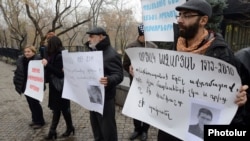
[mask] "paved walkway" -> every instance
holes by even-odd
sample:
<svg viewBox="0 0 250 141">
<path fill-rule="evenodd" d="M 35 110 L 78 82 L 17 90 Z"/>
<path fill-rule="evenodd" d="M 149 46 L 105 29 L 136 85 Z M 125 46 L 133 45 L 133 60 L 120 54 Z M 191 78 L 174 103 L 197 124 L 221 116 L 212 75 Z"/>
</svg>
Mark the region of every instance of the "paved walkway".
<svg viewBox="0 0 250 141">
<path fill-rule="evenodd" d="M 45 96 L 43 102 L 41 103 L 43 108 L 46 124 L 43 128 L 35 130 L 28 125 L 31 121 L 31 116 L 25 97 L 18 94 L 15 91 L 12 80 L 13 78 L 13 71 L 15 68 L 15 66 L 0 61 L 0 141 L 42 141 L 45 135 L 47 135 L 52 116 L 51 110 L 47 106 L 48 89 L 45 92 Z M 93 137 L 89 119 L 89 112 L 85 109 L 77 104 L 71 101 L 71 106 L 73 122 L 75 127 L 75 135 L 67 138 L 59 138 L 56 140 L 63 141 L 93 141 Z M 119 141 L 129 141 L 128 137 L 133 130 L 133 123 L 131 118 L 126 116 L 121 113 L 122 107 L 116 106 L 116 115 L 118 131 L 118 137 Z M 156 141 L 157 129 L 151 126 L 149 130 L 149 137 L 148 141 Z M 64 121 L 62 115 L 57 130 L 58 134 L 61 135 L 66 129 Z"/>
</svg>

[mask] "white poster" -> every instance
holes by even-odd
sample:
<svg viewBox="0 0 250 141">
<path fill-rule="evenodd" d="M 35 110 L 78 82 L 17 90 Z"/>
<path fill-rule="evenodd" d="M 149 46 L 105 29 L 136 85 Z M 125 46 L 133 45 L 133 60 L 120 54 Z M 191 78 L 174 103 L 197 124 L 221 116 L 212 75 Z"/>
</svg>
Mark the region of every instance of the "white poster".
<svg viewBox="0 0 250 141">
<path fill-rule="evenodd" d="M 173 23 L 176 23 L 176 17 L 178 13 L 175 9 L 175 7 L 180 5 L 187 1 L 185 0 L 142 0 L 142 19 L 144 26 L 145 41 L 172 41 L 174 40 Z"/>
<path fill-rule="evenodd" d="M 101 77 L 105 76 L 104 75 L 103 64 L 103 56 L 102 51 L 86 52 L 69 52 L 66 50 L 61 54 L 63 55 L 64 85 L 62 97 L 68 99 L 69 99 L 77 103 L 83 107 L 91 111 L 95 111 L 103 115 L 104 97 L 105 99 L 104 89 L 104 85 L 101 85 L 99 81 Z"/>
<path fill-rule="evenodd" d="M 234 116 L 238 107 L 234 102 L 235 99 L 241 85 L 240 78 L 235 67 L 221 60 L 201 55 L 167 50 L 137 47 L 125 50 L 131 60 L 135 75 L 125 102 L 122 113 L 128 116 L 145 122 L 151 125 L 183 140 L 194 141 L 204 140 L 203 139 L 193 134 L 189 129 L 189 125 L 193 125 L 197 124 L 197 116 L 200 109 L 206 109 L 213 115 L 206 119 L 209 120 L 209 124 L 229 124 Z"/>
<path fill-rule="evenodd" d="M 41 102 L 43 101 L 44 91 L 44 67 L 41 60 L 31 60 L 29 63 L 28 68 L 28 72 L 26 88 L 24 94 L 35 99 L 39 100 Z"/>
</svg>

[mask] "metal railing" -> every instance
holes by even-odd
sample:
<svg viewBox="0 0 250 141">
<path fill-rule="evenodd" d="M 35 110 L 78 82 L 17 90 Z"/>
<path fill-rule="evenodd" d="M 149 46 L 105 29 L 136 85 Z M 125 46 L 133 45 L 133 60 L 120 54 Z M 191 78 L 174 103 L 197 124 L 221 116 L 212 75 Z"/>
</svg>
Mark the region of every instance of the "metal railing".
<svg viewBox="0 0 250 141">
<path fill-rule="evenodd" d="M 18 58 L 18 56 L 22 54 L 22 51 L 18 49 L 10 48 L 1 48 L 0 46 L 0 56 L 3 57 L 12 58 L 10 59 L 17 60 Z M 66 46 L 65 49 L 67 49 L 71 52 L 84 51 L 85 51 L 88 49 L 83 46 Z"/>
<path fill-rule="evenodd" d="M 1 56 L 13 59 L 13 60 L 17 60 L 19 55 L 23 54 L 22 53 L 19 49 L 7 48 L 0 48 L 0 56 Z"/>
</svg>

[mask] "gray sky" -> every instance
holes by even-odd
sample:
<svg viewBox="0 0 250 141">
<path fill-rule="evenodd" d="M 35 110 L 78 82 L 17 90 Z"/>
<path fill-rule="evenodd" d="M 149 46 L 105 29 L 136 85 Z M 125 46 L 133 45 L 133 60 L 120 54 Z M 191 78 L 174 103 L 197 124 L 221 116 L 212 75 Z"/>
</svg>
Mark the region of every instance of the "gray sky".
<svg viewBox="0 0 250 141">
<path fill-rule="evenodd" d="M 138 21 L 142 21 L 142 13 L 141 4 L 141 0 L 132 0 L 131 3 L 131 4 L 135 9 L 135 16 Z"/>
</svg>

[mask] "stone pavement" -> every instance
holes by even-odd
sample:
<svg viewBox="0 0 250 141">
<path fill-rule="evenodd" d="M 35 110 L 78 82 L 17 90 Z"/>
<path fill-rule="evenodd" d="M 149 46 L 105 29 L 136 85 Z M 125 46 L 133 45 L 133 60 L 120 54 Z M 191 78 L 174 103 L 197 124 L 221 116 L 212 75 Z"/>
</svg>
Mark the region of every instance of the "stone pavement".
<svg viewBox="0 0 250 141">
<path fill-rule="evenodd" d="M 31 121 L 31 116 L 26 99 L 23 95 L 21 96 L 15 91 L 12 80 L 13 78 L 13 71 L 16 67 L 7 63 L 0 61 L 0 141 L 42 141 L 45 135 L 47 135 L 52 117 L 51 110 L 47 107 L 48 99 L 48 89 L 46 90 L 43 102 L 41 103 L 43 108 L 46 124 L 43 128 L 34 130 L 28 125 Z M 59 138 L 56 140 L 63 141 L 94 141 L 93 137 L 89 119 L 89 112 L 85 109 L 77 104 L 71 101 L 71 106 L 73 122 L 75 127 L 75 135 L 67 138 Z M 118 141 L 129 141 L 128 137 L 133 130 L 133 122 L 131 118 L 126 116 L 122 114 L 122 107 L 116 106 L 116 116 L 118 132 Z M 151 126 L 149 130 L 149 137 L 148 141 L 156 141 L 157 133 L 157 129 Z M 65 130 L 66 128 L 62 115 L 57 130 L 59 137 Z"/>
</svg>

